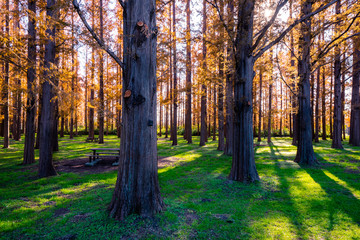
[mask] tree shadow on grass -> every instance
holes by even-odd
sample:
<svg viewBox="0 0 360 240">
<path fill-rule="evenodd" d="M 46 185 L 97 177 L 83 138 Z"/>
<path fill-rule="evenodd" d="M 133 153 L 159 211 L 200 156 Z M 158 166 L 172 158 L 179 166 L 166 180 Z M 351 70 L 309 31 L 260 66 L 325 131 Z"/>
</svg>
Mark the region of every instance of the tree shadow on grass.
<svg viewBox="0 0 360 240">
<path fill-rule="evenodd" d="M 287 159 L 280 152 L 277 146 L 273 144 L 270 147 L 271 154 L 276 164 L 275 169 L 281 185 L 280 186 L 281 189 L 286 196 L 288 196 L 287 200 L 289 207 L 290 205 L 291 212 L 285 211 L 283 211 L 288 217 L 289 218 L 296 229 L 297 238 L 299 239 L 303 239 L 304 238 L 303 234 L 305 230 L 303 225 L 301 224 L 304 220 L 302 216 L 299 211 L 296 210 L 295 204 L 291 197 L 290 190 L 289 192 L 290 185 L 287 179 L 286 178 L 289 174 L 290 170 L 288 169 L 284 170 L 280 168 L 281 162 L 280 164 L 279 158 L 282 159 Z M 296 171 L 295 170 L 295 169 L 291 171 L 292 172 Z"/>
</svg>

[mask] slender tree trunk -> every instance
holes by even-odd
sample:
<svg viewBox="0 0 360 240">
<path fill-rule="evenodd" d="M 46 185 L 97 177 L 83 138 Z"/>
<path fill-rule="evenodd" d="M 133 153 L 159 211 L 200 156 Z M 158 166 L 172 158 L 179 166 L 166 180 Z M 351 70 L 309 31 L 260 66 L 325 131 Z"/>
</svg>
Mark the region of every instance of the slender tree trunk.
<svg viewBox="0 0 360 240">
<path fill-rule="evenodd" d="M 176 7 L 175 5 L 176 1 L 174 0 L 173 3 L 173 30 L 173 37 L 174 35 L 173 44 L 173 116 L 172 129 L 171 127 L 172 133 L 172 144 L 173 146 L 177 145 L 177 120 L 178 122 L 177 113 L 178 104 L 177 97 L 178 93 L 177 92 L 177 61 L 176 40 Z"/>
<path fill-rule="evenodd" d="M 224 78 L 224 54 L 225 50 L 223 45 L 220 49 L 219 62 L 219 78 L 220 80 L 218 86 L 218 139 L 218 145 L 217 150 L 220 151 L 224 151 L 225 146 L 224 131 Z M 220 10 L 222 15 L 224 15 L 224 1 L 220 0 Z M 220 39 L 224 39 L 224 29 L 222 26 L 220 29 Z"/>
<path fill-rule="evenodd" d="M 271 127 L 272 113 L 271 115 L 272 111 L 272 90 L 273 86 L 272 82 L 269 85 L 269 103 L 268 120 L 268 129 L 267 142 L 270 143 L 271 143 Z M 272 81 L 272 80 L 271 78 L 270 81 Z"/>
<path fill-rule="evenodd" d="M 292 105 L 292 130 L 293 128 L 292 137 L 293 137 L 292 141 L 292 145 L 297 146 L 298 142 L 298 114 L 296 96 L 292 96 L 291 107 Z M 294 69 L 295 67 L 295 56 L 294 51 L 295 53 L 293 31 L 291 31 L 290 35 L 290 39 L 291 59 L 291 68 Z M 294 93 L 295 91 L 296 93 L 296 80 L 295 73 L 291 73 L 291 85 Z M 292 5 L 292 0 L 290 0 L 290 22 L 292 19 L 293 8 Z"/>
<path fill-rule="evenodd" d="M 341 142 L 342 138 L 341 121 L 342 112 L 341 114 L 341 103 L 342 105 L 341 98 L 341 67 L 340 50 L 339 46 L 335 46 L 334 67 L 334 78 L 335 76 L 334 84 L 335 82 L 334 91 L 334 116 L 333 131 L 332 148 L 340 149 L 344 149 Z M 340 0 L 338 0 L 336 4 L 336 14 L 340 14 Z M 339 31 L 339 23 L 337 23 L 336 26 L 336 31 Z"/>
<path fill-rule="evenodd" d="M 73 139 L 74 135 L 74 105 L 75 83 L 75 58 L 74 54 L 75 50 L 74 37 L 74 27 L 73 10 L 71 13 L 71 58 L 71 97 L 70 116 L 70 131 L 69 138 L 72 139 Z"/>
<path fill-rule="evenodd" d="M 42 106 L 40 140 L 39 163 L 39 177 L 46 177 L 56 175 L 56 172 L 52 162 L 52 152 L 53 148 L 51 140 L 53 136 L 54 120 L 54 105 L 51 101 L 54 95 L 53 90 L 52 82 L 54 81 L 54 75 L 52 72 L 51 66 L 55 64 L 55 33 L 56 29 L 54 24 L 50 24 L 48 20 L 47 25 L 48 23 L 46 32 L 49 37 L 46 41 L 45 48 L 44 77 L 44 81 L 42 89 L 43 94 L 42 101 Z M 54 8 L 56 3 L 55 0 L 47 0 L 47 18 L 52 19 L 56 13 Z"/>
<path fill-rule="evenodd" d="M 261 123 L 262 115 L 262 85 L 263 71 L 262 67 L 260 67 L 259 80 L 259 86 L 260 84 L 259 90 L 260 94 L 259 92 L 259 113 L 258 130 L 258 140 L 256 141 L 261 142 L 261 127 L 262 121 Z"/>
<path fill-rule="evenodd" d="M 36 87 L 36 55 L 36 25 L 34 16 L 36 16 L 36 0 L 28 0 L 28 36 L 28 60 L 27 60 L 29 67 L 27 70 L 27 93 L 26 116 L 25 138 L 24 147 L 24 156 L 23 163 L 24 165 L 34 163 L 35 161 L 34 147 L 35 141 L 35 127 L 36 105 L 35 99 L 36 97 L 35 89 Z"/>
<path fill-rule="evenodd" d="M 104 93 L 104 78 L 103 80 L 104 70 L 103 51 L 99 51 L 99 109 L 98 113 L 99 123 L 99 143 L 102 144 L 104 143 L 104 116 L 105 112 Z M 103 43 L 103 0 L 100 0 L 100 39 Z"/>
<path fill-rule="evenodd" d="M 207 90 L 205 80 L 204 78 L 203 81 L 201 88 L 202 92 L 201 97 L 201 120 L 200 141 L 200 146 L 204 146 L 207 139 L 206 121 L 206 117 L 207 113 L 206 114 L 207 94 Z M 202 51 L 203 71 L 206 72 L 207 65 L 206 62 L 207 49 L 206 44 L 206 39 L 207 21 L 206 4 L 206 0 L 203 0 L 203 22 L 202 31 L 203 37 L 202 41 L 203 47 Z"/>
<path fill-rule="evenodd" d="M 342 75 L 341 86 L 342 84 L 341 99 L 341 103 L 342 101 L 341 108 L 341 120 L 342 132 L 343 136 L 342 139 L 344 140 L 346 139 L 345 126 L 345 73 L 346 65 L 345 67 L 346 52 L 344 52 L 344 59 L 342 65 L 342 66 L 344 73 Z"/>
<path fill-rule="evenodd" d="M 216 99 L 217 99 L 216 84 L 214 83 L 213 91 L 213 95 L 214 99 L 213 97 L 214 102 L 213 109 L 213 141 L 217 140 L 216 139 L 216 117 L 217 115 L 216 110 L 217 106 Z"/>
<path fill-rule="evenodd" d="M 316 92 L 315 109 L 315 135 L 314 140 L 317 144 L 319 141 L 319 108 L 320 90 L 320 67 L 318 67 L 317 71 L 316 88 Z"/>
<path fill-rule="evenodd" d="M 302 23 L 301 28 L 301 33 L 299 50 L 301 54 L 300 57 L 298 69 L 299 73 L 299 77 L 298 104 L 299 108 L 298 113 L 298 124 L 297 128 L 298 136 L 298 143 L 297 154 L 295 160 L 295 162 L 306 165 L 313 165 L 317 163 L 317 161 L 313 150 L 312 139 L 311 117 L 310 94 L 310 75 L 311 71 L 310 58 L 311 34 L 311 19 L 307 19 Z M 301 7 L 301 15 L 305 16 L 311 12 L 312 4 L 312 0 L 306 0 Z"/>
<path fill-rule="evenodd" d="M 61 138 L 64 137 L 64 131 L 65 119 L 63 115 L 61 117 L 61 121 L 60 126 L 61 124 L 60 129 L 60 136 Z"/>
<path fill-rule="evenodd" d="M 353 50 L 353 67 L 352 88 L 351 109 L 350 130 L 350 134 L 349 143 L 355 146 L 360 146 L 360 92 L 359 94 L 360 86 L 360 37 L 358 36 L 353 39 Z"/>
<path fill-rule="evenodd" d="M 226 121 L 225 126 L 226 132 L 225 130 L 226 139 L 224 153 L 226 155 L 232 156 L 233 152 L 234 143 L 233 136 L 233 130 L 234 108 L 233 101 L 234 95 L 233 97 L 234 88 L 233 90 L 234 73 L 233 69 L 234 61 L 234 55 L 232 47 L 232 41 L 228 39 L 227 46 L 227 59 L 228 63 L 226 77 L 226 87 L 225 92 L 226 98 L 225 102 L 226 106 Z M 229 28 L 233 30 L 234 26 L 234 4 L 233 0 L 230 0 L 227 7 L 228 17 L 228 22 Z"/>
<path fill-rule="evenodd" d="M 5 60 L 5 78 L 4 78 L 2 95 L 3 95 L 2 99 L 3 101 L 3 112 L 4 116 L 3 123 L 3 129 L 4 139 L 3 148 L 8 148 L 9 146 L 9 94 L 9 87 L 8 89 L 9 83 L 9 60 Z M 9 0 L 6 0 L 6 8 L 7 12 L 5 16 L 5 27 L 6 35 L 10 37 L 10 31 L 9 26 L 10 20 L 9 13 L 10 15 L 9 6 Z M 9 49 L 9 42 L 8 40 L 7 46 Z"/>
<path fill-rule="evenodd" d="M 283 125 L 283 86 L 281 81 L 280 84 L 280 123 L 279 136 L 283 136 L 283 129 L 282 131 Z"/>
<path fill-rule="evenodd" d="M 163 136 L 162 135 L 162 121 L 163 121 L 162 117 L 163 113 L 162 108 L 163 108 L 162 104 L 163 106 L 162 101 L 163 97 L 161 96 L 163 95 L 162 92 L 162 87 L 163 83 L 161 81 L 160 83 L 160 95 L 159 93 L 160 98 L 159 109 L 160 107 L 159 126 L 159 137 Z"/>
<path fill-rule="evenodd" d="M 15 90 L 13 96 L 13 109 L 14 107 L 13 114 L 13 139 L 16 141 L 20 141 L 21 137 L 21 109 L 22 105 L 21 84 L 21 77 L 19 73 L 15 73 L 14 75 L 16 76 L 15 83 Z M 15 0 L 14 3 L 14 30 L 16 37 L 20 38 L 20 17 L 19 4 L 19 0 Z M 18 71 L 17 67 L 15 70 Z M 20 65 L 20 60 L 18 62 Z"/>
<path fill-rule="evenodd" d="M 154 32 L 156 28 L 156 24 L 155 11 L 155 0 L 134 0 L 131 2 L 125 2 L 124 37 L 124 53 L 123 58 L 126 71 L 123 71 L 123 92 L 128 91 L 132 93 L 129 97 L 123 99 L 123 118 L 124 126 L 121 139 L 120 148 L 121 155 L 118 176 L 112 200 L 109 207 L 111 217 L 122 220 L 127 216 L 134 213 L 144 216 L 151 216 L 163 209 L 164 205 L 160 194 L 160 190 L 158 181 L 157 152 L 156 96 L 156 35 Z M 138 21 L 139 17 L 142 21 Z M 136 60 L 133 56 L 137 56 Z M 141 86 L 149 86 L 145 88 Z"/>
<path fill-rule="evenodd" d="M 311 123 L 312 131 L 312 135 L 313 141 L 315 138 L 315 131 L 314 124 L 315 126 L 314 117 L 314 112 L 315 106 L 314 102 L 315 90 L 315 83 L 314 74 L 311 74 L 310 80 L 311 94 Z"/>
<path fill-rule="evenodd" d="M 186 0 L 186 18 L 187 22 L 186 35 L 186 91 L 185 124 L 185 139 L 189 142 L 187 143 L 192 143 L 192 119 L 191 117 L 192 109 L 191 90 L 192 86 L 191 79 L 191 64 L 192 66 L 191 59 L 191 34 L 190 23 L 191 25 L 190 18 L 190 0 Z"/>
</svg>

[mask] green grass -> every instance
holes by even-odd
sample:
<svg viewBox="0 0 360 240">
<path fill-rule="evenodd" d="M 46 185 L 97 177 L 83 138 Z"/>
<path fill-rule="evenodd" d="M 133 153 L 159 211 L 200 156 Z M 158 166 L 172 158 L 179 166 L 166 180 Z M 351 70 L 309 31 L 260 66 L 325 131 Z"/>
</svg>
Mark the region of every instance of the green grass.
<svg viewBox="0 0 360 240">
<path fill-rule="evenodd" d="M 164 157 L 171 156 L 181 159 L 175 166 L 159 169 L 159 178 L 166 209 L 152 219 L 143 219 L 137 216 L 131 216 L 121 223 L 109 218 L 106 209 L 111 199 L 117 175 L 116 171 L 98 174 L 89 174 L 61 173 L 57 176 L 44 179 L 37 179 L 37 164 L 30 166 L 21 166 L 23 142 L 18 143 L 12 142 L 11 149 L 0 149 L 0 239 L 58 239 L 75 235 L 77 239 L 143 239 L 256 239 L 360 239 L 360 149 L 344 144 L 345 150 L 330 149 L 331 141 L 323 141 L 313 146 L 321 165 L 316 167 L 303 167 L 293 162 L 297 149 L 290 145 L 291 138 L 275 138 L 271 147 L 263 142 L 255 149 L 257 168 L 262 181 L 254 184 L 244 184 L 227 180 L 231 164 L 231 158 L 216 150 L 217 143 L 211 141 L 204 147 L 198 147 L 199 139 L 195 137 L 194 144 L 186 144 L 179 135 L 179 145 L 174 147 L 168 140 L 160 138 L 158 142 L 158 155 Z M 89 148 L 99 145 L 95 143 L 84 143 L 85 137 L 78 137 L 73 140 L 66 138 L 60 139 L 60 151 L 54 154 L 54 161 L 77 158 L 89 153 Z M 104 147 L 119 147 L 119 140 L 114 136 L 108 136 Z"/>
</svg>

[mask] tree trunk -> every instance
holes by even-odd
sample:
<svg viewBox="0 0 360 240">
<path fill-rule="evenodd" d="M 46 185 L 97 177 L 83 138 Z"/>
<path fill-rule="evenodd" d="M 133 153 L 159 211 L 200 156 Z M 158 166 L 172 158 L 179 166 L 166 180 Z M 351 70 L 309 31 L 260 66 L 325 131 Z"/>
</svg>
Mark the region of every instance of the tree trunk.
<svg viewBox="0 0 360 240">
<path fill-rule="evenodd" d="M 188 143 L 192 143 L 192 122 L 191 115 L 192 107 L 191 101 L 192 103 L 191 96 L 191 90 L 192 86 L 191 79 L 191 35 L 190 23 L 191 25 L 190 18 L 190 0 L 186 0 L 186 18 L 187 22 L 186 35 L 186 91 L 185 124 L 185 139 L 186 139 Z"/>
<path fill-rule="evenodd" d="M 17 77 L 15 77 L 15 89 L 13 95 L 13 129 L 13 139 L 16 141 L 20 141 L 21 137 L 21 109 L 22 105 L 21 96 L 22 98 L 21 91 L 21 78 L 20 74 L 17 72 L 13 74 Z M 13 27 L 16 37 L 18 37 L 19 39 L 20 33 L 20 17 L 19 4 L 19 0 L 15 0 L 14 3 L 14 27 Z M 18 71 L 17 67 L 14 71 Z M 18 60 L 19 65 L 20 64 L 20 60 Z"/>
<path fill-rule="evenodd" d="M 283 129 L 282 131 L 283 125 L 283 86 L 281 81 L 280 84 L 280 123 L 279 136 L 283 136 Z"/>
<path fill-rule="evenodd" d="M 263 76 L 262 67 L 260 67 L 259 80 L 259 86 L 260 84 L 259 90 L 260 94 L 259 92 L 259 114 L 258 131 L 258 140 L 256 141 L 261 142 L 261 127 L 262 121 L 261 123 L 262 116 L 261 111 L 262 113 L 262 78 Z"/>
<path fill-rule="evenodd" d="M 233 137 L 233 114 L 234 116 L 233 108 L 234 110 L 233 103 L 233 86 L 234 74 L 233 69 L 234 55 L 232 47 L 232 41 L 228 39 L 227 46 L 227 58 L 228 64 L 226 76 L 226 87 L 225 92 L 226 98 L 225 102 L 226 106 L 226 117 L 225 130 L 226 139 L 224 153 L 226 155 L 232 156 L 233 152 L 233 146 L 234 142 Z M 230 0 L 227 6 L 228 17 L 229 21 L 228 22 L 229 28 L 233 30 L 234 26 L 234 5 L 233 0 Z"/>
<path fill-rule="evenodd" d="M 172 128 L 171 126 L 172 134 L 172 144 L 173 146 L 177 145 L 177 119 L 178 121 L 177 114 L 178 103 L 177 100 L 177 59 L 176 42 L 176 7 L 175 5 L 176 1 L 174 0 L 173 3 L 173 30 L 173 37 L 174 35 L 173 44 L 173 111 Z"/>
<path fill-rule="evenodd" d="M 320 67 L 318 67 L 317 71 L 316 88 L 316 92 L 315 109 L 315 133 L 314 140 L 317 144 L 319 141 L 319 108 L 320 90 Z"/>
<path fill-rule="evenodd" d="M 63 114 L 61 117 L 61 121 L 60 126 L 61 124 L 60 129 L 60 136 L 61 138 L 64 137 L 64 130 L 65 120 Z"/>
<path fill-rule="evenodd" d="M 311 114 L 310 97 L 310 75 L 311 71 L 310 58 L 311 34 L 311 19 L 307 19 L 302 23 L 301 28 L 300 44 L 299 49 L 300 53 L 300 57 L 298 69 L 299 74 L 298 107 L 299 107 L 298 114 L 298 124 L 297 128 L 298 138 L 298 143 L 297 154 L 295 160 L 295 162 L 306 165 L 313 165 L 317 163 L 317 161 L 313 150 L 312 139 Z M 312 4 L 312 0 L 306 0 L 301 7 L 301 13 L 303 17 L 311 12 Z"/>
<path fill-rule="evenodd" d="M 267 142 L 270 143 L 271 143 L 271 126 L 272 114 L 271 116 L 272 110 L 272 91 L 273 85 L 271 82 L 269 85 L 269 103 L 268 120 L 268 129 Z M 272 79 L 269 80 L 272 81 Z"/>
<path fill-rule="evenodd" d="M 99 143 L 102 144 L 104 143 L 104 116 L 105 112 L 104 97 L 104 78 L 103 80 L 104 70 L 103 51 L 100 51 L 99 54 L 99 109 L 98 113 L 99 123 Z M 103 43 L 103 0 L 100 0 L 100 39 Z"/>
<path fill-rule="evenodd" d="M 9 94 L 9 60 L 5 60 L 5 74 L 3 85 L 2 97 L 3 103 L 3 112 L 4 116 L 3 123 L 3 131 L 4 137 L 3 148 L 8 148 L 9 146 Z M 7 12 L 5 16 L 5 27 L 6 35 L 10 37 L 10 31 L 9 26 L 10 20 L 9 13 L 10 15 L 9 6 L 9 0 L 6 0 L 6 8 Z M 8 49 L 9 47 L 9 42 L 8 40 L 7 47 Z"/>
<path fill-rule="evenodd" d="M 229 176 L 230 180 L 245 182 L 252 182 L 260 180 L 255 165 L 253 141 L 253 120 L 252 116 L 253 112 L 252 103 L 253 69 L 254 61 L 251 50 L 253 35 L 253 21 L 255 1 L 244 1 L 240 7 L 239 5 L 239 20 L 237 37 L 235 41 L 235 47 L 236 51 L 235 56 L 235 72 L 234 95 L 234 121 L 233 125 L 234 131 L 233 135 L 234 144 L 232 166 Z"/>
<path fill-rule="evenodd" d="M 350 136 L 349 143 L 353 145 L 354 146 L 360 146 L 360 92 L 359 94 L 360 86 L 360 37 L 358 36 L 353 39 L 354 40 L 353 44 L 354 48 L 353 57 L 353 66 L 352 89 L 351 108 L 350 131 Z"/>
<path fill-rule="evenodd" d="M 71 96 L 70 115 L 70 131 L 69 138 L 72 139 L 73 139 L 74 135 L 74 108 L 75 102 L 74 104 L 75 86 L 75 58 L 74 54 L 75 50 L 74 37 L 74 27 L 73 10 L 71 13 Z"/>
<path fill-rule="evenodd" d="M 322 75 L 322 139 L 325 140 L 326 140 L 326 109 L 325 92 L 325 84 L 326 80 L 325 75 L 325 68 L 323 68 Z"/>
<path fill-rule="evenodd" d="M 130 97 L 123 98 L 123 119 L 124 127 L 122 133 L 120 148 L 121 155 L 118 176 L 112 200 L 109 207 L 111 217 L 122 220 L 127 216 L 134 213 L 144 216 L 151 216 L 161 211 L 164 205 L 160 195 L 160 190 L 158 180 L 157 153 L 156 94 L 156 34 L 154 33 L 156 29 L 155 4 L 155 0 L 134 0 L 131 2 L 125 2 L 124 17 L 124 53 L 123 58 L 126 71 L 123 71 L 123 94 L 127 91 L 131 93 Z M 142 21 L 138 21 L 139 17 Z"/>
<path fill-rule="evenodd" d="M 217 150 L 220 151 L 224 151 L 225 146 L 224 137 L 224 84 L 224 48 L 223 45 L 220 49 L 219 62 L 219 78 L 220 80 L 218 86 L 218 139 L 218 145 Z M 224 15 L 224 1 L 222 0 L 220 2 L 220 6 L 221 14 Z M 220 31 L 220 39 L 224 39 L 224 30 L 221 26 Z"/>
<path fill-rule="evenodd" d="M 337 149 L 343 149 L 342 142 L 341 144 L 342 139 L 342 135 L 341 120 L 342 115 L 341 110 L 342 110 L 341 105 L 342 105 L 341 98 L 341 67 L 340 50 L 339 46 L 335 46 L 334 67 L 334 85 L 335 83 L 334 90 L 334 114 L 333 131 L 332 146 L 330 147 Z M 340 0 L 338 0 L 336 4 L 336 15 L 340 14 Z M 339 25 L 337 22 L 336 27 L 336 31 L 339 31 Z"/>
<path fill-rule="evenodd" d="M 297 97 L 294 95 L 292 98 L 291 104 L 292 108 L 291 113 L 292 111 L 292 130 L 293 128 L 292 135 L 292 145 L 297 146 L 298 142 L 298 119 L 297 100 L 296 102 Z M 295 56 L 294 51 L 295 53 L 293 31 L 291 31 L 290 35 L 290 39 L 291 59 L 291 68 L 294 69 L 295 67 Z M 292 81 L 291 84 L 293 91 L 294 92 L 296 92 L 296 80 L 295 73 L 292 73 L 291 76 Z M 290 21 L 292 21 L 292 12 L 293 14 L 292 0 L 290 0 Z"/>
<path fill-rule="evenodd" d="M 203 79 L 202 87 L 201 100 L 201 120 L 200 141 L 200 146 L 204 146 L 207 139 L 206 120 L 206 114 L 207 116 L 206 110 L 207 94 L 207 90 L 205 82 L 205 79 Z M 207 21 L 206 4 L 206 0 L 203 0 L 203 27 L 202 25 L 203 42 L 202 40 L 203 47 L 202 51 L 203 71 L 206 72 L 207 65 L 206 62 L 206 53 L 207 55 L 206 40 Z"/>
<path fill-rule="evenodd" d="M 47 22 L 48 26 L 46 32 L 49 37 L 46 41 L 45 49 L 44 76 L 44 81 L 42 89 L 43 96 L 42 99 L 42 106 L 40 140 L 39 163 L 39 177 L 46 177 L 56 175 L 56 172 L 52 160 L 52 142 L 54 123 L 54 105 L 52 101 L 51 101 L 54 95 L 52 83 L 54 82 L 54 73 L 51 71 L 55 71 L 51 67 L 55 62 L 55 33 L 56 29 L 54 23 L 50 24 L 48 20 Z M 47 0 L 47 18 L 52 19 L 55 13 L 55 0 Z"/>
<path fill-rule="evenodd" d="M 213 141 L 217 140 L 216 139 L 216 114 L 217 116 L 216 111 L 217 106 L 216 100 L 217 98 L 216 85 L 214 82 L 213 93 L 214 100 L 213 107 Z"/>
</svg>

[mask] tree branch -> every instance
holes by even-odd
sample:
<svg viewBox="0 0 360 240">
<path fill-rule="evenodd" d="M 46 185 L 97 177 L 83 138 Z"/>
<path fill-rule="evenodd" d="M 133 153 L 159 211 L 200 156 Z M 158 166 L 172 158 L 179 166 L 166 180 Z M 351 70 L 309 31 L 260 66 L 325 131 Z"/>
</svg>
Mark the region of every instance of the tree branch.
<svg viewBox="0 0 360 240">
<path fill-rule="evenodd" d="M 125 9 L 125 4 L 123 0 L 118 0 L 119 3 L 123 9 L 124 11 Z"/>
<path fill-rule="evenodd" d="M 292 93 L 293 95 L 297 97 L 298 96 L 289 85 L 286 81 L 283 76 L 279 62 L 278 56 L 276 53 L 276 59 L 277 65 L 280 75 L 281 79 L 286 85 Z"/>
<path fill-rule="evenodd" d="M 268 50 L 276 44 L 289 32 L 298 24 L 304 21 L 322 11 L 326 9 L 339 0 L 333 0 L 327 4 L 320 7 L 316 10 L 304 16 L 297 20 L 282 32 L 279 37 L 278 37 L 267 45 L 261 49 L 255 54 L 254 55 L 254 61 L 255 61 L 260 57 Z"/>
<path fill-rule="evenodd" d="M 263 38 L 270 27 L 271 27 L 275 20 L 278 14 L 281 9 L 288 1 L 289 0 L 285 0 L 281 1 L 283 2 L 279 1 L 275 11 L 272 17 L 268 23 L 263 27 L 257 35 L 259 35 L 259 36 L 256 40 L 255 44 L 252 46 L 251 51 L 255 50 L 257 46 L 258 46 L 260 42 Z"/>
<path fill-rule="evenodd" d="M 73 3 L 74 7 L 78 14 L 85 26 L 88 30 L 92 36 L 100 46 L 100 47 L 108 53 L 119 65 L 123 70 L 124 68 L 124 64 L 115 54 L 115 53 L 110 50 L 108 46 L 106 46 L 104 42 L 99 39 L 99 38 L 94 31 L 87 22 L 81 10 L 80 11 L 79 3 L 76 1 L 78 0 L 73 0 Z"/>
</svg>

